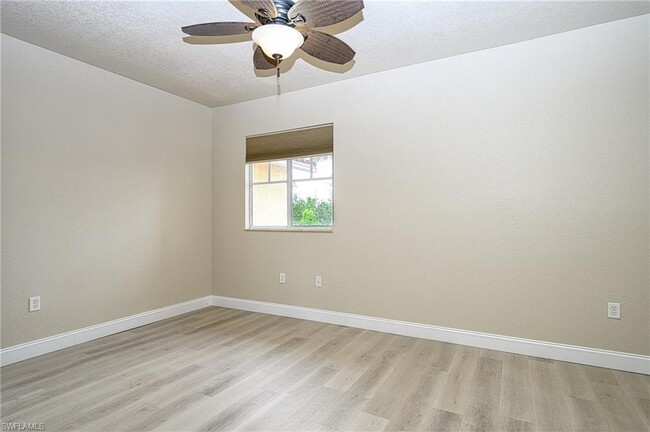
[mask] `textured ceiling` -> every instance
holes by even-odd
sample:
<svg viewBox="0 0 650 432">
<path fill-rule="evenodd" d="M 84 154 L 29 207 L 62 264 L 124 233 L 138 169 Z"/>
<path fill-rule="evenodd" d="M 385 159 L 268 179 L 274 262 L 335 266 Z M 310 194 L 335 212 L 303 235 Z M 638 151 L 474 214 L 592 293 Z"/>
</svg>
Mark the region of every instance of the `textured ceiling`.
<svg viewBox="0 0 650 432">
<path fill-rule="evenodd" d="M 241 6 L 227 1 L 21 1 L 2 1 L 2 32 L 14 37 L 212 107 L 273 95 L 277 91 L 273 71 L 255 72 L 252 65 L 253 44 L 250 40 L 229 38 L 227 44 L 217 38 L 202 40 L 184 37 L 180 26 L 211 21 L 248 21 Z M 517 42 L 647 13 L 649 2 L 603 1 L 510 1 L 366 1 L 364 11 L 344 23 L 323 30 L 336 34 L 358 52 L 354 61 L 343 67 L 332 67 L 303 53 L 283 63 L 282 88 L 284 92 L 320 85 L 353 77 Z"/>
</svg>

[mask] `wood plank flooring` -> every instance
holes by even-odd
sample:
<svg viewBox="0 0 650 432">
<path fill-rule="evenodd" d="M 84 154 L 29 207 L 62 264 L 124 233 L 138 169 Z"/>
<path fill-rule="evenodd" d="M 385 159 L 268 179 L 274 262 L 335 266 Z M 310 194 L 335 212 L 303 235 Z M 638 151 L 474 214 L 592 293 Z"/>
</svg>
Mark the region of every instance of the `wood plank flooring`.
<svg viewBox="0 0 650 432">
<path fill-rule="evenodd" d="M 2 422 L 42 423 L 47 431 L 385 431 L 650 431 L 650 376 L 585 366 L 289 318 L 211 307 L 1 368 L 0 390 Z"/>
</svg>

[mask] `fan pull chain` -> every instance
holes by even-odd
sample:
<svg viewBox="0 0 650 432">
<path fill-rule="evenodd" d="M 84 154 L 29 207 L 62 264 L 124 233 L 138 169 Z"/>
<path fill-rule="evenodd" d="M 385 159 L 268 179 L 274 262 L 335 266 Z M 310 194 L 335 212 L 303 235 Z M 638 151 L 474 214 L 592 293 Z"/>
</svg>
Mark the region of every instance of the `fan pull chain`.
<svg viewBox="0 0 650 432">
<path fill-rule="evenodd" d="M 278 56 L 274 56 L 276 61 L 276 79 L 277 95 L 280 96 L 281 94 L 280 74 L 280 66 L 279 68 L 280 57 Z"/>
</svg>

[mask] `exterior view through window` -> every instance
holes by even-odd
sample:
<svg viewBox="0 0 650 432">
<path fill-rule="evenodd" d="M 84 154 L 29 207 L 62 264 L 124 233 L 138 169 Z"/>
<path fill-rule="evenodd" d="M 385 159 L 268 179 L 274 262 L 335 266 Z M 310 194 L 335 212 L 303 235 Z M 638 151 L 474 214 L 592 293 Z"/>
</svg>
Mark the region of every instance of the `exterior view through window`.
<svg viewBox="0 0 650 432">
<path fill-rule="evenodd" d="M 333 154 L 323 154 L 312 156 L 250 163 L 246 163 L 246 229 L 265 228 L 327 229 L 333 227 Z"/>
</svg>

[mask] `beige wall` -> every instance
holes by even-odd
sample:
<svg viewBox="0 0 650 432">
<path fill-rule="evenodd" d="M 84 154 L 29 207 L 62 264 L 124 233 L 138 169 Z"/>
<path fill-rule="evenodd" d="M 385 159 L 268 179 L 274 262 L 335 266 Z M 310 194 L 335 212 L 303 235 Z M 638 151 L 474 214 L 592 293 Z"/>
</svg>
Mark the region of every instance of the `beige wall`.
<svg viewBox="0 0 650 432">
<path fill-rule="evenodd" d="M 213 294 L 299 305 L 649 355 L 649 323 L 648 15 L 531 41 L 381 73 L 275 97 L 213 109 Z M 333 234 L 244 232 L 244 136 L 331 122 L 335 125 L 335 226 Z M 621 301 L 623 320 L 606 319 L 607 301 Z M 314 275 L 323 275 L 323 289 L 314 288 Z M 287 272 L 287 285 L 276 283 L 280 271 Z M 292 79 L 292 71 L 281 79 Z"/>
<path fill-rule="evenodd" d="M 9 346 L 210 294 L 211 266 L 213 294 L 293 304 L 529 338 L 645 354 L 650 354 L 648 131 L 648 16 L 643 16 L 513 45 L 363 77 L 334 84 L 212 110 L 212 131 L 210 109 L 2 35 L 2 347 Z M 335 124 L 335 228 L 332 234 L 244 232 L 244 136 L 330 122 Z M 622 302 L 623 320 L 606 319 L 606 301 Z M 27 297 L 40 294 L 44 310 L 27 314 Z M 324 289 L 312 286 L 316 274 L 323 276 Z M 287 273 L 287 285 L 276 283 L 279 271 Z"/>
<path fill-rule="evenodd" d="M 2 347 L 13 345 L 211 294 L 211 274 L 211 120 L 208 108 L 3 35 L 2 49 Z M 42 311 L 27 313 L 28 296 L 41 295 Z"/>
</svg>

